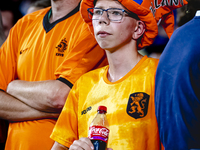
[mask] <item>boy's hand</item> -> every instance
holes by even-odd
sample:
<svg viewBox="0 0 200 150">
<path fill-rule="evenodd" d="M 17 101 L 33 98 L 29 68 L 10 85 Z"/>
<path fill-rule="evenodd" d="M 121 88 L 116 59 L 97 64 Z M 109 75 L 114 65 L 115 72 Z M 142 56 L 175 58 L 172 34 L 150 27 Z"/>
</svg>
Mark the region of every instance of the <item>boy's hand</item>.
<svg viewBox="0 0 200 150">
<path fill-rule="evenodd" d="M 82 149 L 87 150 L 94 150 L 94 147 L 90 139 L 85 137 L 81 138 L 79 140 L 75 140 L 71 146 L 70 146 L 69 150 L 84 150 Z M 107 150 L 113 150 L 111 148 L 107 148 Z"/>
<path fill-rule="evenodd" d="M 75 140 L 71 146 L 70 146 L 69 150 L 84 150 L 82 149 L 87 150 L 93 150 L 94 148 L 94 147 L 90 139 L 85 137 L 81 138 L 79 140 Z"/>
</svg>

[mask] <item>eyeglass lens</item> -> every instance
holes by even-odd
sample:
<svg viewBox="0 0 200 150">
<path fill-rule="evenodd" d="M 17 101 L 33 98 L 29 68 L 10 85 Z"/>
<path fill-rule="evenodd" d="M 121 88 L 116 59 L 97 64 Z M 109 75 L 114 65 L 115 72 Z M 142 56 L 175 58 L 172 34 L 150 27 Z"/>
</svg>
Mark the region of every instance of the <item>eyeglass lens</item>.
<svg viewBox="0 0 200 150">
<path fill-rule="evenodd" d="M 124 10 L 116 8 L 112 8 L 104 10 L 105 9 L 97 8 L 93 8 L 88 10 L 90 11 L 89 15 L 89 18 L 93 20 L 99 20 L 101 16 L 102 16 L 104 11 L 108 12 L 107 13 L 107 16 L 109 20 L 115 21 L 119 21 L 123 18 Z"/>
</svg>

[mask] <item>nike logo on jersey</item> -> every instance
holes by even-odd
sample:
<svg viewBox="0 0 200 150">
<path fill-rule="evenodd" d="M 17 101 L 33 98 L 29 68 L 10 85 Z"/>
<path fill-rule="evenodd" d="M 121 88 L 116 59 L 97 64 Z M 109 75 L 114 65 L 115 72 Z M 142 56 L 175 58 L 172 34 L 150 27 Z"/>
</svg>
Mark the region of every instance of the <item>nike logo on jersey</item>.
<svg viewBox="0 0 200 150">
<path fill-rule="evenodd" d="M 20 50 L 20 55 L 29 49 L 27 48 L 23 50 Z"/>
<path fill-rule="evenodd" d="M 64 52 L 67 48 L 68 45 L 67 44 L 66 38 L 62 39 L 61 41 L 56 48 L 57 48 L 58 52 L 57 51 L 56 56 L 60 56 L 63 57 L 64 56 Z"/>
<path fill-rule="evenodd" d="M 136 119 L 145 117 L 148 111 L 149 97 L 151 97 L 147 94 L 142 92 L 138 92 L 136 93 L 132 93 L 129 97 L 129 99 L 127 107 L 127 114 L 132 117 Z"/>
</svg>

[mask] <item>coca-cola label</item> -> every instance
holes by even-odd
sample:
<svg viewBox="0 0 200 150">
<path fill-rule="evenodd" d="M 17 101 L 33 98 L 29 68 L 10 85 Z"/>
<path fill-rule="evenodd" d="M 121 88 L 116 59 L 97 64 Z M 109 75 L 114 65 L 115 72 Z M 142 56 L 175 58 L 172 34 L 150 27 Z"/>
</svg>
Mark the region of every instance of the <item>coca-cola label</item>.
<svg viewBox="0 0 200 150">
<path fill-rule="evenodd" d="M 88 135 L 91 140 L 99 140 L 103 141 L 107 143 L 108 140 L 109 130 L 108 128 L 101 126 L 91 126 L 89 129 L 89 135 Z"/>
</svg>

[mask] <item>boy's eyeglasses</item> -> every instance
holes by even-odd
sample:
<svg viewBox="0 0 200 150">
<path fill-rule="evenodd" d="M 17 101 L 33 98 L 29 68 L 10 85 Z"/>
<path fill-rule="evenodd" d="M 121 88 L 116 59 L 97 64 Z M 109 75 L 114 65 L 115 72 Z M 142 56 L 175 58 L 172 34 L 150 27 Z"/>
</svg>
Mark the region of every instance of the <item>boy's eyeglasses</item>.
<svg viewBox="0 0 200 150">
<path fill-rule="evenodd" d="M 117 22 L 121 21 L 124 16 L 126 15 L 134 18 L 138 20 L 139 20 L 138 16 L 136 14 L 132 13 L 129 12 L 123 9 L 115 8 L 104 9 L 98 8 L 88 8 L 87 11 L 88 11 L 88 15 L 89 19 L 94 20 L 99 20 L 101 16 L 102 16 L 104 11 L 107 12 L 107 16 L 110 21 Z"/>
</svg>

